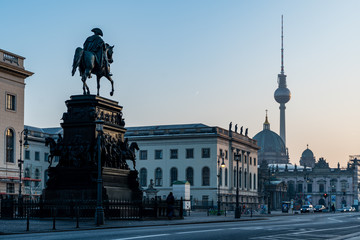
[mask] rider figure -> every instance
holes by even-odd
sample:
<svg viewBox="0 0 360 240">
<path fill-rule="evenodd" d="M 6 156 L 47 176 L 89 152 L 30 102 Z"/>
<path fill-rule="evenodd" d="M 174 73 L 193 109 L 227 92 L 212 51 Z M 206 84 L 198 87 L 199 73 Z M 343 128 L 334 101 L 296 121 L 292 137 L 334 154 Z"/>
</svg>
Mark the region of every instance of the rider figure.
<svg viewBox="0 0 360 240">
<path fill-rule="evenodd" d="M 105 65 L 105 70 L 107 75 L 112 76 L 110 72 L 110 65 L 108 61 L 107 57 L 105 53 L 106 48 L 106 44 L 105 43 L 101 37 L 103 34 L 102 30 L 98 28 L 95 28 L 91 30 L 95 34 L 89 37 L 88 37 L 84 43 L 83 48 L 85 51 L 89 51 L 93 53 L 94 53 L 96 61 L 96 62 L 100 68 Z"/>
</svg>

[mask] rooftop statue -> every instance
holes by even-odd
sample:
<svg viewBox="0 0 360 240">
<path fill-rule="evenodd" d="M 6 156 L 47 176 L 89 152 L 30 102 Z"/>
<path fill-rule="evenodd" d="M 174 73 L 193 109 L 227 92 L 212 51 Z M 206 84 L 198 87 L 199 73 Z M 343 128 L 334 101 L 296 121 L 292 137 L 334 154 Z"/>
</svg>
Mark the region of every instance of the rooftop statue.
<svg viewBox="0 0 360 240">
<path fill-rule="evenodd" d="M 81 79 L 83 83 L 83 94 L 86 95 L 90 94 L 90 90 L 86 83 L 87 78 L 91 78 L 91 74 L 96 75 L 97 79 L 97 94 L 99 97 L 100 81 L 101 77 L 106 77 L 111 83 L 112 89 L 110 95 L 112 96 L 114 91 L 113 82 L 110 71 L 110 65 L 113 61 L 112 56 L 114 47 L 104 42 L 102 38 L 103 34 L 102 30 L 98 28 L 95 28 L 91 30 L 95 34 L 87 38 L 82 48 L 79 47 L 76 49 L 73 61 L 72 76 L 75 74 L 77 68 L 79 68 Z"/>
</svg>

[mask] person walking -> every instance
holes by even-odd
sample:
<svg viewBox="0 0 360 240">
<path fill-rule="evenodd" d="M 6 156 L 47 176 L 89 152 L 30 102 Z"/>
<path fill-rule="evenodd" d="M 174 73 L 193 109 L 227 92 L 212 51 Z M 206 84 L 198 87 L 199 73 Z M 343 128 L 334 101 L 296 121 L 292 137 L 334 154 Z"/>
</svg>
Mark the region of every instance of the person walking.
<svg viewBox="0 0 360 240">
<path fill-rule="evenodd" d="M 171 220 L 174 214 L 174 207 L 175 199 L 172 192 L 171 191 L 167 197 L 166 201 L 167 205 L 167 216 L 169 220 Z"/>
</svg>

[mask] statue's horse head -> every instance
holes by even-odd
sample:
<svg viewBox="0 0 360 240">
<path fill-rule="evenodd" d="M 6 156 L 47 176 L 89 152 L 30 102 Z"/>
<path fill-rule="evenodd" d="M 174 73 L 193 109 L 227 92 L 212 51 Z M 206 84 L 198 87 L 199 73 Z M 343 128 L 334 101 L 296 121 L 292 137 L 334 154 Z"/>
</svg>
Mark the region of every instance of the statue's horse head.
<svg viewBox="0 0 360 240">
<path fill-rule="evenodd" d="M 138 144 L 136 142 L 132 142 L 129 148 L 130 148 L 130 150 L 134 152 L 136 149 L 138 152 L 139 149 Z"/>
<path fill-rule="evenodd" d="M 110 63 L 114 62 L 113 61 L 113 57 L 112 59 L 114 45 L 112 46 L 111 46 L 108 44 L 106 44 L 106 52 L 109 64 Z"/>
</svg>

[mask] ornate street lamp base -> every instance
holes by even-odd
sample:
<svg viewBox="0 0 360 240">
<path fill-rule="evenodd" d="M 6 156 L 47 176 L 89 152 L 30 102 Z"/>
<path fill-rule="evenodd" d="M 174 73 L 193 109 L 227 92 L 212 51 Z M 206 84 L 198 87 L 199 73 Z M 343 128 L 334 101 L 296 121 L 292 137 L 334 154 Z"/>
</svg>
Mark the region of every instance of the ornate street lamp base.
<svg viewBox="0 0 360 240">
<path fill-rule="evenodd" d="M 235 210 L 235 218 L 240 218 L 241 214 L 240 207 L 236 207 Z"/>
<path fill-rule="evenodd" d="M 96 208 L 95 217 L 95 222 L 97 226 L 104 225 L 105 221 L 104 220 L 104 211 L 102 207 L 100 206 Z"/>
</svg>

